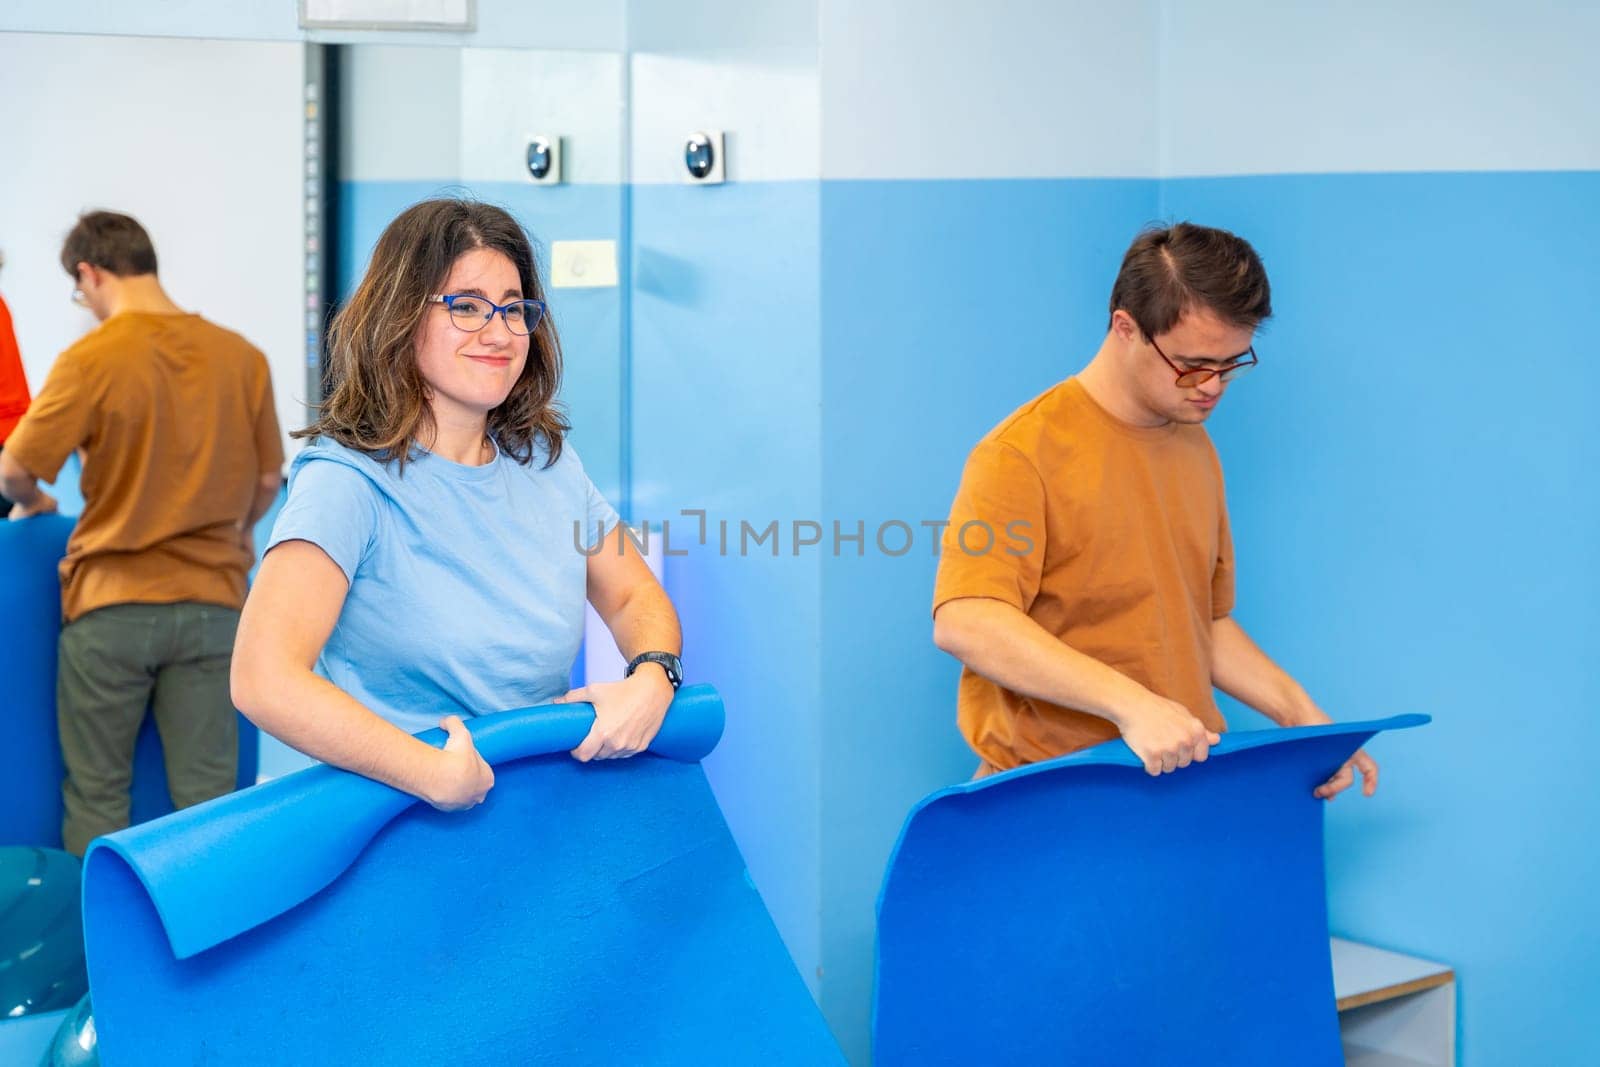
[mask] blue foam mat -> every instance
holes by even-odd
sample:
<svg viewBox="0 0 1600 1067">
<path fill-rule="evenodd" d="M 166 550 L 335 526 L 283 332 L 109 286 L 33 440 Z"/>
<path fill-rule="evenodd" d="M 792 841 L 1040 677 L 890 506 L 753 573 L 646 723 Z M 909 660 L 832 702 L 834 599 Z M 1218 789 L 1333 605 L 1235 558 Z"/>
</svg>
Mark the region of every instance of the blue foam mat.
<svg viewBox="0 0 1600 1067">
<path fill-rule="evenodd" d="M 61 848 L 61 785 L 64 775 L 57 730 L 55 690 L 61 615 L 61 594 L 57 568 L 76 520 L 51 514 L 19 521 L 0 520 L 0 620 L 4 620 L 5 660 L 0 682 L 0 719 L 7 725 L 6 743 L 0 746 L 0 844 Z M 130 817 L 137 823 L 172 811 L 159 737 L 152 717 L 147 716 L 137 741 Z M 251 784 L 256 778 L 258 735 L 253 725 L 240 717 L 239 785 Z"/>
<path fill-rule="evenodd" d="M 1342 1065 L 1331 969 L 1323 852 L 1323 802 L 1311 792 L 1376 732 L 1427 723 L 1415 714 L 1374 722 L 1225 735 L 1207 763 L 1152 779 L 1122 741 L 933 793 L 913 809 L 894 848 L 878 903 L 878 950 L 874 1010 L 874 1052 L 877 1065 L 1013 1062 L 1088 1064 Z"/>
<path fill-rule="evenodd" d="M 844 1062 L 749 878 L 698 763 L 720 736 L 723 709 L 713 690 L 702 686 L 681 691 L 652 752 L 637 759 L 578 764 L 565 753 L 580 742 L 594 717 L 588 704 L 526 709 L 476 719 L 467 725 L 498 779 L 485 804 L 466 813 L 442 814 L 386 786 L 326 767 L 315 767 L 100 840 L 85 858 L 85 924 L 90 977 L 102 1058 L 109 1067 L 143 1064 L 333 1062 L 388 1063 L 840 1063 Z"/>
</svg>

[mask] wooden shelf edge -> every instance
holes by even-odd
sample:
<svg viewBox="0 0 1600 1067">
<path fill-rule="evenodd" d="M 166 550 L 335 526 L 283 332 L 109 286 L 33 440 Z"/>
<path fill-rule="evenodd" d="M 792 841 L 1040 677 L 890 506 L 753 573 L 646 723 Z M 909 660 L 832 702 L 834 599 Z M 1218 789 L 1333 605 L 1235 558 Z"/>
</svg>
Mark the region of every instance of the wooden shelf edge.
<svg viewBox="0 0 1600 1067">
<path fill-rule="evenodd" d="M 1351 1009 L 1383 1002 L 1452 983 L 1456 979 L 1453 970 L 1447 971 L 1399 984 L 1348 996 L 1337 1001 L 1336 1010 L 1341 1012 Z"/>
</svg>

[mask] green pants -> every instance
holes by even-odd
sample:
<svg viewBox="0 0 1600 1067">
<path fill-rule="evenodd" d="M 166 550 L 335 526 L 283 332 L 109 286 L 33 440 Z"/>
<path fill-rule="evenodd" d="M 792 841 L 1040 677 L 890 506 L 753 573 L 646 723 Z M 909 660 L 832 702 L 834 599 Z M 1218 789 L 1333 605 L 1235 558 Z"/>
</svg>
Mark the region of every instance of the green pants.
<svg viewBox="0 0 1600 1067">
<path fill-rule="evenodd" d="M 94 610 L 64 626 L 59 640 L 57 694 L 59 735 L 65 764 L 63 839 L 65 850 L 81 856 L 93 838 L 128 826 L 135 743 L 148 708 L 153 712 L 162 744 L 170 798 L 179 809 L 228 793 L 236 786 L 239 728 L 229 689 L 230 658 L 240 612 L 223 606 L 187 602 L 172 604 L 118 604 Z"/>
</svg>

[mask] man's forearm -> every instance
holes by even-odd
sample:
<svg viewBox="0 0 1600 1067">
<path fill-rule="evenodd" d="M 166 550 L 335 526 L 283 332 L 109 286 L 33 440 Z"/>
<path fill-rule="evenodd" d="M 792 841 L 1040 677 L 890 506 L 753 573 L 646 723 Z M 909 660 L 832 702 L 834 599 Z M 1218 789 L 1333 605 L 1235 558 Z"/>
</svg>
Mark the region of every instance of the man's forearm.
<svg viewBox="0 0 1600 1067">
<path fill-rule="evenodd" d="M 13 460 L 9 459 L 0 451 L 0 495 L 12 502 L 25 508 L 31 508 L 41 500 L 42 492 L 38 487 L 38 480 Z"/>
<path fill-rule="evenodd" d="M 1281 725 L 1290 726 L 1326 721 L 1326 717 L 1317 707 L 1303 687 L 1261 650 L 1236 621 L 1229 617 L 1213 622 L 1213 655 L 1212 678 L 1216 687 Z"/>
<path fill-rule="evenodd" d="M 935 619 L 935 644 L 977 673 L 1015 693 L 1093 714 L 1124 728 L 1125 712 L 1149 696 L 1140 684 L 1106 664 L 1065 644 L 1020 610 L 1002 601 L 980 598 L 967 598 L 942 604 Z"/>
<path fill-rule="evenodd" d="M 244 523 L 244 529 L 252 529 L 270 509 L 278 494 L 278 486 L 269 488 L 262 486 L 257 489 L 256 494 Z"/>
<path fill-rule="evenodd" d="M 13 479 L 0 479 L 0 495 L 17 505 L 27 508 L 35 506 L 43 497 L 36 480 L 30 477 Z"/>
</svg>

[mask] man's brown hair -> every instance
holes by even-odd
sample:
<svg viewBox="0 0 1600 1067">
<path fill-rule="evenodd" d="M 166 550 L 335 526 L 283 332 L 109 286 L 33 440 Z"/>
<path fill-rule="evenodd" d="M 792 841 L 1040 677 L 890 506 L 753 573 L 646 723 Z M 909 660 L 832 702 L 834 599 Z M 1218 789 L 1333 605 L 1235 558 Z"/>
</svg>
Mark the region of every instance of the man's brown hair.
<svg viewBox="0 0 1600 1067">
<path fill-rule="evenodd" d="M 82 214 L 64 240 L 60 260 L 65 272 L 76 279 L 79 263 L 86 263 L 120 277 L 157 274 L 157 257 L 149 235 L 137 220 L 128 215 L 109 211 L 93 211 Z"/>
<path fill-rule="evenodd" d="M 1248 241 L 1223 230 L 1182 222 L 1170 227 L 1149 229 L 1140 234 L 1128 249 L 1111 293 L 1110 311 L 1124 310 L 1133 318 L 1147 339 L 1171 330 L 1187 310 L 1206 309 L 1231 325 L 1253 329 L 1272 315 L 1269 282 L 1260 258 Z"/>
<path fill-rule="evenodd" d="M 294 437 L 322 436 L 404 468 L 415 440 L 430 438 L 435 430 L 426 383 L 417 365 L 417 342 L 422 320 L 459 256 L 479 248 L 502 252 L 517 269 L 523 299 L 544 300 L 530 241 L 522 226 L 502 208 L 465 199 L 432 199 L 411 206 L 394 219 L 380 236 L 360 285 L 332 322 L 329 337 L 328 395 L 311 427 L 293 432 Z M 524 465 L 532 460 L 535 443 L 542 440 L 548 467 L 560 456 L 569 425 L 556 400 L 563 370 L 559 340 L 550 315 L 544 314 L 531 335 L 527 363 L 505 401 L 488 413 L 487 433 L 505 453 Z"/>
</svg>

